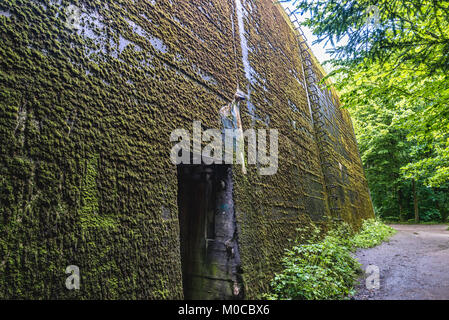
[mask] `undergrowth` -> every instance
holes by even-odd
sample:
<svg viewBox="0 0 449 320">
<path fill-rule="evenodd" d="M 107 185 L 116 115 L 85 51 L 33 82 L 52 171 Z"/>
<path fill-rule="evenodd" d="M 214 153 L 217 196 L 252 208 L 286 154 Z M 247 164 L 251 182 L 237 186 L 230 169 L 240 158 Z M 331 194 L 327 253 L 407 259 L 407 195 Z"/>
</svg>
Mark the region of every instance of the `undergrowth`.
<svg viewBox="0 0 449 320">
<path fill-rule="evenodd" d="M 296 244 L 293 248 L 287 251 L 282 261 L 284 268 L 282 272 L 276 275 L 271 284 L 272 292 L 263 296 L 267 299 L 286 299 L 319 300 L 343 299 L 354 293 L 354 285 L 358 274 L 361 270 L 358 262 L 351 254 L 358 248 L 367 248 L 376 246 L 396 232 L 377 219 L 365 220 L 360 231 L 356 234 L 349 225 L 344 223 L 330 230 L 324 237 L 320 237 L 319 229 L 314 227 L 311 238 L 305 242 L 301 239 L 297 239 Z"/>
<path fill-rule="evenodd" d="M 384 224 L 381 220 L 372 219 L 370 220 L 365 220 L 361 229 L 360 232 L 354 235 L 351 240 L 352 244 L 355 248 L 370 248 L 378 245 L 382 243 L 386 239 L 392 236 L 396 231 L 392 228 Z"/>
</svg>

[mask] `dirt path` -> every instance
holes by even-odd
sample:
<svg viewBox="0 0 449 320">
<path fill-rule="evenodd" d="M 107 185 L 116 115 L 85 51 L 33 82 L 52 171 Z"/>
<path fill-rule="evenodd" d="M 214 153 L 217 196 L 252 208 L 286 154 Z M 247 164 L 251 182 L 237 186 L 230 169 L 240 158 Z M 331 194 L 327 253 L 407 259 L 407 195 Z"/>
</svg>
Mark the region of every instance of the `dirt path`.
<svg viewBox="0 0 449 320">
<path fill-rule="evenodd" d="M 369 264 L 378 266 L 380 270 L 380 288 L 376 290 L 367 290 L 365 283 L 365 276 L 361 279 L 358 291 L 354 298 L 360 300 L 420 299 L 445 300 L 449 299 L 449 232 L 446 225 L 392 225 L 398 232 L 390 241 L 372 249 L 357 250 L 356 256 L 362 265 L 364 271 Z"/>
</svg>

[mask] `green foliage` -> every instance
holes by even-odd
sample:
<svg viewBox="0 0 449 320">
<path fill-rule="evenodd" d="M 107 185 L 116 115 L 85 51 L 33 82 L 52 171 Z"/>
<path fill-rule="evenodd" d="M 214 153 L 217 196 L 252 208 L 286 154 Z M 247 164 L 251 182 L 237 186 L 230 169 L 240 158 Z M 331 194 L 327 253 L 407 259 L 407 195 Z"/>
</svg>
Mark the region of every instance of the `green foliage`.
<svg viewBox="0 0 449 320">
<path fill-rule="evenodd" d="M 293 1 L 281 1 L 295 4 L 304 12 L 309 12 L 311 16 L 304 24 L 313 28 L 314 34 L 318 35 L 318 41 L 328 41 L 334 44 L 346 37 L 347 45 L 336 47 L 333 51 L 339 61 L 352 65 L 367 61 L 405 63 L 419 70 L 423 69 L 426 74 L 431 74 L 437 72 L 445 72 L 449 70 L 449 58 L 446 54 L 449 47 L 449 3 L 445 1 L 421 0 L 422 1 L 404 0 L 393 1 L 389 0 L 330 0 L 326 1 L 316 0 L 295 0 Z M 376 13 L 377 26 L 368 22 L 373 18 Z M 377 10 L 373 10 L 373 6 L 377 6 Z"/>
<path fill-rule="evenodd" d="M 404 168 L 417 159 L 422 159 L 428 151 L 427 147 L 415 139 L 406 139 L 410 134 L 410 128 L 403 123 L 403 115 L 380 98 L 376 98 L 365 105 L 349 105 L 348 108 L 353 118 L 355 131 L 358 139 L 359 149 L 370 189 L 375 209 L 377 215 L 390 221 L 404 221 L 413 217 L 413 198 L 411 178 L 419 178 L 419 175 L 411 177 L 404 173 Z M 425 184 L 425 178 L 416 182 L 420 220 L 426 221 L 430 218 L 436 221 L 444 221 L 447 215 L 448 201 L 447 184 L 439 187 L 431 187 Z"/>
<path fill-rule="evenodd" d="M 326 236 L 320 240 L 317 232 L 308 243 L 297 243 L 292 249 L 287 251 L 283 261 L 284 269 L 282 273 L 276 275 L 272 282 L 272 293 L 264 297 L 271 299 L 303 299 L 308 300 L 343 299 L 352 293 L 355 279 L 360 267 L 359 262 L 350 254 L 357 247 L 367 248 L 379 244 L 393 234 L 394 230 L 378 220 L 371 219 L 365 221 L 360 232 L 355 234 L 349 225 L 344 223 L 328 232 Z"/>
<path fill-rule="evenodd" d="M 352 239 L 352 243 L 354 247 L 361 248 L 370 248 L 378 245 L 396 233 L 394 229 L 386 225 L 379 220 L 371 219 L 364 221 L 361 231 L 355 235 Z"/>
<path fill-rule="evenodd" d="M 439 211 L 434 208 L 430 208 L 426 211 L 421 213 L 420 216 L 420 220 L 424 222 L 439 221 L 441 220 L 441 215 Z"/>
<path fill-rule="evenodd" d="M 274 294 L 271 298 L 280 299 L 337 299 L 349 295 L 358 266 L 357 262 L 351 257 L 350 252 L 347 247 L 341 244 L 341 240 L 333 235 L 327 235 L 322 242 L 298 245 L 287 252 L 283 262 L 285 269 L 281 274 L 276 275 L 272 283 Z"/>
</svg>

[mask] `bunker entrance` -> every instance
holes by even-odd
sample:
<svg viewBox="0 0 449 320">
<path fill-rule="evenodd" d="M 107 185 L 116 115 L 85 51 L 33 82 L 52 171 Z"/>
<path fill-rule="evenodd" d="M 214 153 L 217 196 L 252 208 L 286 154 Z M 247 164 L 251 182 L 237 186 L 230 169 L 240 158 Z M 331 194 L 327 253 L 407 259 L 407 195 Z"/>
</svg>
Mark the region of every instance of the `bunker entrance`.
<svg viewBox="0 0 449 320">
<path fill-rule="evenodd" d="M 228 165 L 178 165 L 178 200 L 182 267 L 184 299 L 243 299 L 243 288 L 241 279 L 240 259 L 237 240 L 237 232 L 232 193 L 233 188 L 232 179 L 232 168 Z"/>
</svg>

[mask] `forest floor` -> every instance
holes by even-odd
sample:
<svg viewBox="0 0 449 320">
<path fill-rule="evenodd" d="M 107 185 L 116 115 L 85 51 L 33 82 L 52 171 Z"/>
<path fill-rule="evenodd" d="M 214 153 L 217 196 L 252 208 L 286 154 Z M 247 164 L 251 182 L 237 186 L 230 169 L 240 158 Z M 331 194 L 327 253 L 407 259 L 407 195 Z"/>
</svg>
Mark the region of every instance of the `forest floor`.
<svg viewBox="0 0 449 320">
<path fill-rule="evenodd" d="M 375 265 L 379 267 L 380 273 L 380 289 L 367 290 L 365 283 L 366 276 L 361 277 L 354 300 L 400 300 L 404 299 L 445 300 L 449 299 L 449 233 L 447 225 L 389 225 L 398 231 L 390 240 L 374 248 L 358 250 L 355 255 L 361 264 L 364 271 L 368 265 Z"/>
</svg>

